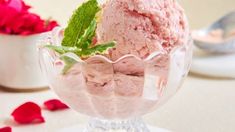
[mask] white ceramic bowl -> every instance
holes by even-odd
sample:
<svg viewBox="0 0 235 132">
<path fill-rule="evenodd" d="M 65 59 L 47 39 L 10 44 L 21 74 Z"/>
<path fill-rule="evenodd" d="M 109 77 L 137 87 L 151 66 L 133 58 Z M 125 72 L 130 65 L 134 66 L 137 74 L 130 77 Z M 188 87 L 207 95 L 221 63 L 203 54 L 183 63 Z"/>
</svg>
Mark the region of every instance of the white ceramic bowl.
<svg viewBox="0 0 235 132">
<path fill-rule="evenodd" d="M 9 35 L 0 34 L 0 85 L 7 88 L 20 89 L 35 89 L 44 88 L 48 85 L 47 84 L 43 75 L 41 72 L 38 59 L 37 45 L 37 41 L 42 37 L 46 35 L 48 33 L 42 33 L 40 34 L 31 35 L 27 36 Z"/>
</svg>

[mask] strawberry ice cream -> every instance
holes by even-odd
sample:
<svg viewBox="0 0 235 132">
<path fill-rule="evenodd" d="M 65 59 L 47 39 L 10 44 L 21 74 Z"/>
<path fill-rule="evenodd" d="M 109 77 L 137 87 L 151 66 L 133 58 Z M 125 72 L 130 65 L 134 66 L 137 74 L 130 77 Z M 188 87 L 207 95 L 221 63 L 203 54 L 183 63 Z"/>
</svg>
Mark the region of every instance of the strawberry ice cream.
<svg viewBox="0 0 235 132">
<path fill-rule="evenodd" d="M 174 47 L 187 43 L 189 33 L 188 22 L 184 13 L 184 11 L 178 3 L 174 0 L 112 0 L 108 0 L 104 6 L 100 17 L 101 17 L 98 27 L 97 32 L 98 42 L 106 42 L 112 40 L 118 41 L 117 42 L 116 48 L 110 51 L 110 57 L 113 61 L 127 54 L 132 54 L 141 57 L 142 59 L 145 58 L 153 52 L 156 51 L 170 52 Z"/>
<path fill-rule="evenodd" d="M 154 52 L 158 52 L 166 55 L 164 56 L 158 57 L 158 62 L 154 62 L 162 69 L 154 73 L 158 74 L 159 78 L 157 82 L 164 86 L 167 83 L 168 71 L 170 60 L 170 52 L 174 49 L 187 43 L 189 36 L 189 30 L 187 20 L 183 10 L 175 0 L 148 0 L 147 2 L 144 0 L 109 0 L 104 5 L 99 17 L 97 32 L 97 39 L 98 43 L 102 43 L 114 40 L 117 42 L 115 48 L 111 49 L 109 52 L 108 58 L 113 61 L 116 61 L 122 57 L 129 54 L 136 56 L 137 57 L 128 57 L 112 64 L 104 66 L 99 62 L 93 61 L 91 65 L 89 60 L 85 61 L 92 66 L 85 74 L 89 92 L 93 93 L 106 95 L 107 93 L 114 92 L 119 95 L 126 96 L 141 96 L 143 93 L 145 65 L 147 65 L 141 61 L 145 59 Z M 106 77 L 107 69 L 112 69 L 109 73 L 113 72 L 114 75 Z M 100 68 L 98 72 L 93 72 L 99 68 Z M 161 72 L 163 68 L 166 71 Z"/>
</svg>

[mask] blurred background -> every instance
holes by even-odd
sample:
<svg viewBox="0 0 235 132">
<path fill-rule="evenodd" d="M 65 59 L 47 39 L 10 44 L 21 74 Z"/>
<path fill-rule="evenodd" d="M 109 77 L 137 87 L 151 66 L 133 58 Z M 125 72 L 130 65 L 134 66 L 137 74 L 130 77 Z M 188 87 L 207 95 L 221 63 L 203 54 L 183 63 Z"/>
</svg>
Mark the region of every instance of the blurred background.
<svg viewBox="0 0 235 132">
<path fill-rule="evenodd" d="M 219 18 L 221 16 L 235 8 L 235 0 L 179 0 L 185 9 L 190 21 L 191 27 L 193 29 L 195 29 L 203 27 L 208 25 L 212 22 Z M 42 17 L 46 18 L 52 16 L 54 19 L 59 20 L 60 24 L 65 25 L 68 19 L 72 12 L 83 0 L 24 0 L 35 8 L 31 10 L 42 15 Z M 99 1 L 103 1 L 105 0 L 101 0 Z M 63 14 L 58 14 L 61 13 Z"/>
</svg>

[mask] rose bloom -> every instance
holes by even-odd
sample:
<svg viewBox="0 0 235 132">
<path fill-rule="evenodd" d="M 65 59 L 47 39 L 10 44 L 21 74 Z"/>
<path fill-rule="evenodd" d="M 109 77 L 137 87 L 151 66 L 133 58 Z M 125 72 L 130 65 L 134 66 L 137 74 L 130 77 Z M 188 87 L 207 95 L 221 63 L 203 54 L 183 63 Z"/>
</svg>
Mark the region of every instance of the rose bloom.
<svg viewBox="0 0 235 132">
<path fill-rule="evenodd" d="M 56 21 L 46 20 L 41 19 L 39 15 L 29 12 L 30 6 L 26 5 L 22 0 L 0 0 L 0 33 L 6 34 L 21 35 L 29 35 L 33 34 L 40 33 L 52 30 L 54 27 L 58 26 L 57 22 Z"/>
</svg>

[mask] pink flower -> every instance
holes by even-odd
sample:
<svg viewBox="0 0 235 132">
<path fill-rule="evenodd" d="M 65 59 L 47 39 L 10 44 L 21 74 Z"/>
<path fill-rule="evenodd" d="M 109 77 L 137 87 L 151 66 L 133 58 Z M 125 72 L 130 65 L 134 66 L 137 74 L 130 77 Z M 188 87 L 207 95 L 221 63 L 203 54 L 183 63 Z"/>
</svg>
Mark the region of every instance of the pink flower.
<svg viewBox="0 0 235 132">
<path fill-rule="evenodd" d="M 54 27 L 58 26 L 58 23 L 55 21 L 50 21 L 41 19 L 37 14 L 31 13 L 28 11 L 30 8 L 31 7 L 27 5 L 21 0 L 0 0 L 0 33 L 10 34 L 23 35 L 27 35 L 39 33 L 49 31 L 53 29 Z"/>
</svg>

